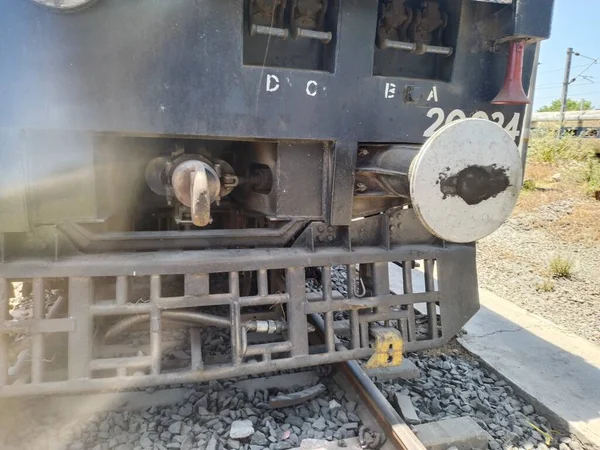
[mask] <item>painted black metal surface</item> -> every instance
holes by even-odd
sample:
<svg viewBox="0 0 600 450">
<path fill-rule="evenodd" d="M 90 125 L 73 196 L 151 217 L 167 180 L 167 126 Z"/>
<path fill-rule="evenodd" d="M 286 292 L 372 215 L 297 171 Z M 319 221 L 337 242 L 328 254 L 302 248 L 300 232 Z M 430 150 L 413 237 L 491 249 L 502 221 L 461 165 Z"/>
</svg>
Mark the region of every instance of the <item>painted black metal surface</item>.
<svg viewBox="0 0 600 450">
<path fill-rule="evenodd" d="M 424 131 L 431 127 L 435 118 L 426 114 L 433 108 L 444 108 L 447 117 L 454 109 L 461 109 L 468 116 L 478 111 L 502 113 L 507 120 L 523 108 L 493 107 L 489 103 L 501 87 L 506 61 L 506 48 L 496 53 L 484 50 L 483 42 L 489 37 L 482 21 L 501 6 L 463 0 L 451 0 L 462 8 L 450 82 L 373 76 L 378 3 L 374 0 L 349 0 L 340 3 L 335 38 L 330 45 L 335 46 L 333 72 L 250 66 L 243 66 L 243 3 L 238 0 L 163 1 L 159 0 L 132 1 L 102 0 L 84 10 L 69 14 L 52 13 L 29 1 L 3 2 L 0 6 L 0 51 L 5 69 L 0 74 L 0 127 L 69 129 L 149 135 L 180 135 L 383 142 L 421 143 L 425 140 Z M 402 93 L 407 88 L 424 93 L 417 102 L 406 102 Z M 528 80 L 533 51 L 529 49 L 526 54 L 524 81 Z M 436 95 L 429 95 L 435 85 Z"/>
<path fill-rule="evenodd" d="M 32 383 L 9 385 L 7 368 L 11 365 L 6 338 L 14 332 L 14 324 L 0 329 L 0 397 L 200 381 L 368 357 L 370 323 L 396 320 L 410 351 L 443 345 L 478 308 L 474 246 L 442 243 L 424 228 L 412 209 L 388 209 L 394 204 L 364 196 L 363 220 L 352 221 L 359 147 L 363 153 L 402 143 L 412 152 L 446 122 L 474 116 L 496 121 L 518 140 L 524 108 L 490 105 L 503 83 L 507 57 L 504 39 L 544 37 L 546 24 L 534 22 L 539 10 L 551 9 L 552 0 L 515 0 L 511 6 L 462 0 L 439 0 L 447 21 L 431 43 L 425 35 L 418 39 L 450 54 L 409 54 L 377 46 L 378 8 L 390 0 L 331 0 L 323 18 L 327 39 L 283 41 L 258 33 L 250 37 L 243 0 L 96 0 L 87 8 L 66 14 L 56 13 L 29 0 L 0 1 L 0 154 L 0 300 L 8 300 L 11 280 L 33 278 L 33 320 L 19 320 L 16 326 L 32 332 Z M 234 154 L 231 164 L 248 180 L 267 171 L 267 183 L 249 183 L 230 197 L 261 219 L 292 219 L 287 225 L 242 229 L 233 216 L 231 228 L 178 231 L 148 225 L 162 207 L 144 182 L 146 165 L 152 158 L 189 150 L 201 154 L 200 150 Z M 220 317 L 231 330 L 231 361 L 225 365 L 201 367 L 200 337 L 190 336 L 191 371 L 170 373 L 162 368 L 161 310 L 210 306 L 229 306 L 230 318 Z M 132 359 L 93 359 L 96 317 L 133 315 L 150 320 L 150 354 L 132 361 L 148 369 L 148 375 L 122 377 Z M 284 302 L 289 334 L 284 341 L 253 347 L 254 354 L 241 353 L 242 307 L 280 307 Z M 448 175 L 445 188 L 474 204 L 498 193 L 503 187 L 503 174 L 493 168 L 476 168 L 468 172 Z M 349 310 L 351 350 L 339 351 L 332 338 L 325 354 L 309 353 L 307 315 L 320 312 L 334 337 L 333 311 Z M 44 378 L 44 340 L 51 332 L 68 336 L 67 378 L 54 383 Z M 44 315 L 44 284 L 68 277 L 68 313 L 57 320 Z M 332 297 L 331 266 L 347 265 L 347 299 L 328 302 Z M 305 267 L 327 273 L 323 297 L 306 296 Z M 149 276 L 149 302 L 128 296 L 129 279 Z M 388 264 L 401 260 L 404 293 L 390 295 Z M 94 296 L 96 278 L 105 276 L 114 280 L 114 299 L 100 302 Z M 427 336 L 417 339 L 414 302 L 427 302 Z M 413 292 L 410 281 L 416 260 L 424 260 L 425 292 Z M 183 296 L 162 292 L 162 276 L 174 275 L 182 282 Z M 257 295 L 240 293 L 240 280 L 257 275 Z M 211 293 L 211 277 L 227 274 L 230 288 Z M 374 294 L 359 300 L 353 296 L 361 279 Z M 118 377 L 97 378 L 89 375 L 108 364 Z M 525 85 L 529 79 L 534 51 L 531 47 L 525 54 Z M 387 194 L 407 191 L 407 184 L 387 185 Z M 423 1 L 405 0 L 426 16 Z M 262 361 L 245 364 L 245 356 L 260 356 Z M 8 308 L 3 309 L 0 322 L 10 322 Z M 273 24 L 285 35 L 281 19 Z M 429 25 L 440 21 L 429 15 Z"/>
</svg>

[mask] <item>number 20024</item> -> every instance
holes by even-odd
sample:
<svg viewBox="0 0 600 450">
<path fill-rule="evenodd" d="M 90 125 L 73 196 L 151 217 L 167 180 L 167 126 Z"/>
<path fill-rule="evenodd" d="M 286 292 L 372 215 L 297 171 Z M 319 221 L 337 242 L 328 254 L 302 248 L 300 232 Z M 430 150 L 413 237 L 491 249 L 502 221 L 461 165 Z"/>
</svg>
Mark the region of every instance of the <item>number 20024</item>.
<svg viewBox="0 0 600 450">
<path fill-rule="evenodd" d="M 466 119 L 466 115 L 462 110 L 456 109 L 452 111 L 446 116 L 444 110 L 440 108 L 433 108 L 427 112 L 427 117 L 435 119 L 434 123 L 428 128 L 427 128 L 423 134 L 424 137 L 429 137 L 433 135 L 435 131 L 443 125 L 458 120 Z M 481 111 L 477 111 L 470 117 L 491 120 L 497 123 L 505 129 L 514 140 L 521 135 L 518 126 L 520 118 L 520 113 L 515 113 L 510 121 L 505 124 L 506 120 L 504 114 L 500 112 L 495 112 L 491 114 L 491 118 L 486 112 Z"/>
</svg>

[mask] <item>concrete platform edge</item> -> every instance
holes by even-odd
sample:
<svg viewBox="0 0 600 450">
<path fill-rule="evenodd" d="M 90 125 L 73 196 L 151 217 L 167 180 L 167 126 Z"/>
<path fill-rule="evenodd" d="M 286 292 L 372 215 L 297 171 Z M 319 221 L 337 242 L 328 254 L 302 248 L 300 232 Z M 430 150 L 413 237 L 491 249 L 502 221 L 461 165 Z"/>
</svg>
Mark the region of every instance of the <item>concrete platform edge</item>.
<svg viewBox="0 0 600 450">
<path fill-rule="evenodd" d="M 459 336 L 456 340 L 466 352 L 476 360 L 484 367 L 506 381 L 515 391 L 515 393 L 527 401 L 541 414 L 548 418 L 553 428 L 566 431 L 573 435 L 584 445 L 589 449 L 600 450 L 600 443 L 591 441 L 584 431 L 574 424 L 570 422 L 555 411 L 541 400 L 528 392 L 526 387 L 522 386 L 517 379 L 513 379 L 510 375 L 505 373 L 493 365 L 494 361 L 488 361 L 481 356 L 470 344 L 469 340 Z M 495 294 L 485 291 L 485 293 L 497 297 Z M 547 322 L 546 320 L 540 317 L 540 319 Z M 554 324 L 548 323 L 559 328 Z"/>
</svg>

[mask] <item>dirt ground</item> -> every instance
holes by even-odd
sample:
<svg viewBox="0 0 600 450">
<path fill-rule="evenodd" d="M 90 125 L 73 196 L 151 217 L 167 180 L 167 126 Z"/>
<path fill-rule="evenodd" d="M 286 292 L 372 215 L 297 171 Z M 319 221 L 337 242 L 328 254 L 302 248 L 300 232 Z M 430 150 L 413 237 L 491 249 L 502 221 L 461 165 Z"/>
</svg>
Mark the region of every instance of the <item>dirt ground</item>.
<svg viewBox="0 0 600 450">
<path fill-rule="evenodd" d="M 478 246 L 479 279 L 480 285 L 532 312 L 541 315 L 571 332 L 596 342 L 600 342 L 600 202 L 594 198 L 594 189 L 586 175 L 589 162 L 583 161 L 540 162 L 535 160 L 528 163 L 525 180 L 528 180 L 511 219 L 497 231 L 480 242 Z M 565 270 L 561 272 L 556 267 L 558 263 Z"/>
</svg>

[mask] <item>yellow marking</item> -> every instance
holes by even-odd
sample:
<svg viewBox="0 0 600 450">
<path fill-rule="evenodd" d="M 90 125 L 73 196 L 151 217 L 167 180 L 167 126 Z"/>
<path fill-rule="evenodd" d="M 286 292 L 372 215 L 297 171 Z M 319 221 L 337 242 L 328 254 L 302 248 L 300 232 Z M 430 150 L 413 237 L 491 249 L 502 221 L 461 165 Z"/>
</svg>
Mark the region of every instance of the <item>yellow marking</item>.
<svg viewBox="0 0 600 450">
<path fill-rule="evenodd" d="M 403 358 L 403 340 L 400 331 L 396 329 L 388 327 L 371 327 L 370 332 L 374 339 L 374 353 L 365 365 L 365 368 L 370 369 L 383 368 L 401 365 Z"/>
</svg>

